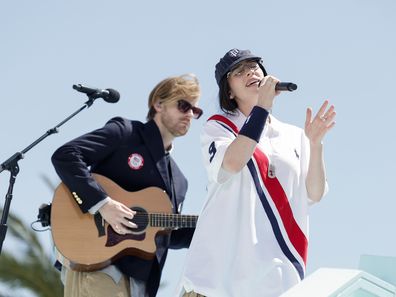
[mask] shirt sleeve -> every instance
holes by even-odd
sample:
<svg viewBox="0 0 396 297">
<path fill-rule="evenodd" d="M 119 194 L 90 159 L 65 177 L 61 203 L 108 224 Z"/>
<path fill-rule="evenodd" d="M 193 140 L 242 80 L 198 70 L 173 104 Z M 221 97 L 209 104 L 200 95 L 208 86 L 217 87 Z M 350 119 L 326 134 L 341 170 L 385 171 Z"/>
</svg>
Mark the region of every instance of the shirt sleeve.
<svg viewBox="0 0 396 297">
<path fill-rule="evenodd" d="M 221 124 L 213 120 L 206 123 L 203 130 L 201 134 L 201 146 L 204 164 L 207 171 L 209 181 L 211 180 L 221 184 L 228 180 L 233 174 L 227 171 L 222 168 L 222 164 L 224 157 L 226 151 L 228 147 L 236 137 L 233 132 L 230 131 Z"/>
<path fill-rule="evenodd" d="M 88 209 L 90 210 L 88 210 L 90 214 L 95 215 L 101 207 L 105 205 L 107 202 L 111 201 L 111 198 L 110 197 L 106 197 L 106 198 L 100 201 L 96 204 L 90 208 Z"/>
</svg>

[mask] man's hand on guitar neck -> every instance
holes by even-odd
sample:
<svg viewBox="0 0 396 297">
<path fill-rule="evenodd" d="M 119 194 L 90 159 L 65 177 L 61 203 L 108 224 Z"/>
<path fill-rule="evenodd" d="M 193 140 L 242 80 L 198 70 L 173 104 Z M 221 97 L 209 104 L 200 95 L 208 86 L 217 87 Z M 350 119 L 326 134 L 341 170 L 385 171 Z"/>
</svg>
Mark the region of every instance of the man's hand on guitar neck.
<svg viewBox="0 0 396 297">
<path fill-rule="evenodd" d="M 123 204 L 115 200 L 111 199 L 101 207 L 99 211 L 103 219 L 119 234 L 125 234 L 132 233 L 129 228 L 137 228 L 136 224 L 130 221 L 134 216 L 137 213 Z"/>
</svg>

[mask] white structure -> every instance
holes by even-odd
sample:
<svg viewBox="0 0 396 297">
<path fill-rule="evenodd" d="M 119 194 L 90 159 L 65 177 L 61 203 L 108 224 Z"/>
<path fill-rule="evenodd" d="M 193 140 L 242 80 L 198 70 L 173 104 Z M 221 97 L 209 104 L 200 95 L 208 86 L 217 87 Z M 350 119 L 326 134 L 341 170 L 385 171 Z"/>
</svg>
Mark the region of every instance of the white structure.
<svg viewBox="0 0 396 297">
<path fill-rule="evenodd" d="M 367 272 L 387 282 L 396 286 L 396 257 L 366 255 L 362 255 L 360 258 L 359 269 L 363 271 Z"/>
<path fill-rule="evenodd" d="M 310 275 L 302 282 L 281 295 L 281 297 L 377 297 L 396 297 L 396 286 L 368 273 L 361 270 L 326 268 L 322 268 Z"/>
</svg>

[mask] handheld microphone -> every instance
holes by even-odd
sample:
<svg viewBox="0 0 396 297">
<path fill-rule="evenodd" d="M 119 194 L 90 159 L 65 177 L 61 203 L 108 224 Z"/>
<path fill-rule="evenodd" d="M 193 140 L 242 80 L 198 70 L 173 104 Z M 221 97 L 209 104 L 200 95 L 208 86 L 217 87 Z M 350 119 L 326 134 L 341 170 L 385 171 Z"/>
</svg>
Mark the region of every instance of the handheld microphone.
<svg viewBox="0 0 396 297">
<path fill-rule="evenodd" d="M 115 103 L 119 101 L 120 97 L 120 96 L 119 92 L 115 90 L 110 88 L 106 89 L 100 89 L 92 88 L 78 84 L 77 85 L 73 85 L 73 89 L 86 94 L 91 99 L 103 98 L 106 102 L 111 103 Z"/>
<path fill-rule="evenodd" d="M 278 91 L 293 91 L 297 89 L 297 85 L 293 83 L 289 82 L 278 82 L 275 87 L 275 90 Z"/>
</svg>

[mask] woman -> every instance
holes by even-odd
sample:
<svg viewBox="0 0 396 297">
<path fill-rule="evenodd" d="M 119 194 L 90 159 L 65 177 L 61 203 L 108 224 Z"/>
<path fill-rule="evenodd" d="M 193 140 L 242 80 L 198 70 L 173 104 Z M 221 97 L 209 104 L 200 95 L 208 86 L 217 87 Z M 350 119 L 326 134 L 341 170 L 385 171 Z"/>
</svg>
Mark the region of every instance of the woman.
<svg viewBox="0 0 396 297">
<path fill-rule="evenodd" d="M 203 157 L 208 176 L 208 198 L 203 209 L 188 253 L 180 290 L 185 296 L 230 297 L 256 296 L 277 297 L 304 278 L 308 243 L 308 205 L 321 200 L 327 190 L 322 141 L 325 135 L 334 125 L 335 111 L 326 100 L 313 118 L 311 109 L 307 108 L 305 130 L 281 122 L 269 113 L 273 106 L 275 96 L 279 94 L 275 87 L 279 80 L 267 73 L 259 57 L 246 50 L 232 49 L 226 53 L 216 66 L 215 76 L 219 87 L 220 106 L 224 113 L 210 117 L 201 136 Z"/>
</svg>

